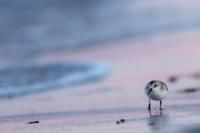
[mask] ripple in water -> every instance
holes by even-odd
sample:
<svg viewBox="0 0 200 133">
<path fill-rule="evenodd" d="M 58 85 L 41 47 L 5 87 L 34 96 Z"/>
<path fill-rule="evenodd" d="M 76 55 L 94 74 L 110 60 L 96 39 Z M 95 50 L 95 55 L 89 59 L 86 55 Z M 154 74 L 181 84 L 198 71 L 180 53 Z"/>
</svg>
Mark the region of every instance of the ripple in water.
<svg viewBox="0 0 200 133">
<path fill-rule="evenodd" d="M 29 94 L 35 92 L 39 92 L 48 90 L 58 88 L 62 86 L 67 86 L 78 85 L 84 83 L 98 80 L 102 79 L 109 74 L 109 69 L 107 65 L 95 63 L 87 62 L 70 62 L 68 63 L 62 63 L 50 64 L 42 65 L 34 64 L 23 66 L 25 65 L 0 69 L 0 98 L 8 98 L 22 95 Z"/>
</svg>

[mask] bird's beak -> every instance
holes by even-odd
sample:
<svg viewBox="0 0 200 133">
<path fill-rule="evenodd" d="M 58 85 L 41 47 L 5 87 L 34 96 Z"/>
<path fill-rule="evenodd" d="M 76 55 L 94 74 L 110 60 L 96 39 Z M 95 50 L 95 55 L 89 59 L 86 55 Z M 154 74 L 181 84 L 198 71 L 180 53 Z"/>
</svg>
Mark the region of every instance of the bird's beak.
<svg viewBox="0 0 200 133">
<path fill-rule="evenodd" d="M 148 93 L 148 95 L 152 92 L 152 88 L 151 87 Z"/>
</svg>

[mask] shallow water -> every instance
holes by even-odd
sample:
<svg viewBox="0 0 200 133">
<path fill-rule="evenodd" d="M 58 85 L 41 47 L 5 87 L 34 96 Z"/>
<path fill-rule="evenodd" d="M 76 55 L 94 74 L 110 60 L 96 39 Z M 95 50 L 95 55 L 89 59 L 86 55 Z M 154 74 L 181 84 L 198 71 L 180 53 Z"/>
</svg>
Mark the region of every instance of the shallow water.
<svg viewBox="0 0 200 133">
<path fill-rule="evenodd" d="M 45 64 L 33 64 L 13 66 L 2 68 L 0 70 L 0 98 L 12 98 L 18 96 L 34 93 L 32 92 L 39 92 L 52 89 L 57 89 L 64 86 L 69 86 L 78 85 L 89 82 L 101 80 L 102 79 L 108 75 L 110 71 L 108 66 L 103 64 L 104 63 L 85 62 L 81 61 L 77 62 L 74 61 L 72 62 L 57 63 L 51 64 L 53 63 Z"/>
</svg>

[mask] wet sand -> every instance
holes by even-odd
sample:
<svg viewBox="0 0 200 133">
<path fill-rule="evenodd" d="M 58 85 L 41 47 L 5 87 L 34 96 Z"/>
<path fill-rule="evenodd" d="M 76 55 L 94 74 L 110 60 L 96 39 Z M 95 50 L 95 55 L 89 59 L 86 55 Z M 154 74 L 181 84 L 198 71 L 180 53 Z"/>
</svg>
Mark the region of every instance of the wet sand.
<svg viewBox="0 0 200 133">
<path fill-rule="evenodd" d="M 200 54 L 199 37 L 200 31 L 196 30 L 189 30 L 191 31 L 173 32 L 175 33 L 155 35 L 142 40 L 135 41 L 131 40 L 116 42 L 119 45 L 106 44 L 81 50 L 77 52 L 65 52 L 42 54 L 35 58 L 35 62 L 41 63 L 56 62 L 63 62 L 67 60 L 82 60 L 86 59 L 103 61 L 111 66 L 112 70 L 111 75 L 101 82 L 88 84 L 81 86 L 70 87 L 28 96 L 21 97 L 13 99 L 5 100 L 0 101 L 0 132 L 9 133 L 13 132 L 17 133 L 34 132 L 52 133 L 59 132 L 81 133 L 96 132 L 136 132 L 141 133 L 162 132 L 166 133 L 177 132 L 181 133 L 198 132 L 200 129 L 199 125 L 200 121 L 200 92 L 196 91 L 188 92 L 183 89 L 200 86 L 199 80 L 189 77 L 183 78 L 176 82 L 172 83 L 168 81 L 169 77 L 175 75 L 189 74 L 194 73 L 200 70 Z M 170 93 L 166 100 L 164 100 L 164 109 L 161 113 L 158 109 L 159 102 L 153 102 L 153 108 L 151 114 L 147 111 L 147 106 L 148 100 L 144 92 L 144 87 L 148 81 L 154 79 L 164 80 L 168 85 Z M 115 123 L 121 119 L 125 119 L 123 123 L 117 124 Z M 39 122 L 34 123 L 35 120 Z M 34 122 L 31 124 L 27 123 Z"/>
</svg>

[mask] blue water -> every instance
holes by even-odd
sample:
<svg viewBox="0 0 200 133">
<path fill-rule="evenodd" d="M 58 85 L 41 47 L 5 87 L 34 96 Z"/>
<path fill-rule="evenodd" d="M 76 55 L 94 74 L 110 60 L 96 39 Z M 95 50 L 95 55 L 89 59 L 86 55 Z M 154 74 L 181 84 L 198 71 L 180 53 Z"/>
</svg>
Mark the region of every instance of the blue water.
<svg viewBox="0 0 200 133">
<path fill-rule="evenodd" d="M 163 0 L 163 2 L 156 0 L 144 1 L 146 0 L 95 0 L 28 0 L 19 0 L 15 1 L 11 0 L 0 0 L 0 44 L 0 57 L 8 57 L 17 58 L 30 57 L 35 54 L 47 52 L 51 51 L 52 52 L 59 50 L 68 50 L 85 47 L 89 45 L 102 44 L 102 42 L 128 38 L 138 38 L 162 32 L 195 28 L 199 28 L 200 24 L 200 18 L 198 1 L 196 5 L 193 0 L 189 3 L 193 6 L 182 6 L 180 2 Z"/>
<path fill-rule="evenodd" d="M 21 96 L 38 92 L 47 91 L 47 90 L 56 89 L 64 87 L 71 87 L 75 85 L 81 85 L 85 83 L 97 81 L 104 79 L 110 72 L 110 68 L 106 65 L 102 63 L 89 62 L 82 62 L 78 61 L 76 62 L 72 62 L 48 64 L 43 65 L 37 64 L 21 65 L 3 68 L 0 69 L 0 98 L 12 98 L 17 96 Z"/>
</svg>

